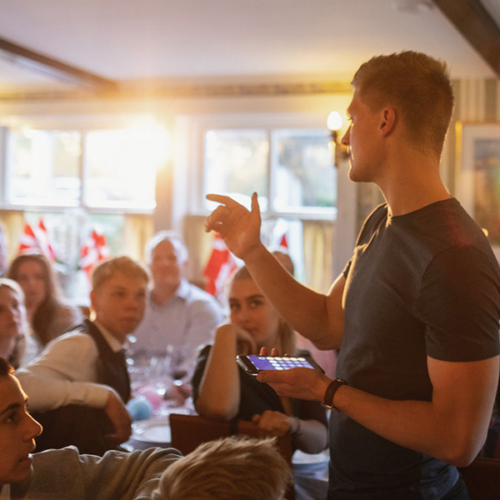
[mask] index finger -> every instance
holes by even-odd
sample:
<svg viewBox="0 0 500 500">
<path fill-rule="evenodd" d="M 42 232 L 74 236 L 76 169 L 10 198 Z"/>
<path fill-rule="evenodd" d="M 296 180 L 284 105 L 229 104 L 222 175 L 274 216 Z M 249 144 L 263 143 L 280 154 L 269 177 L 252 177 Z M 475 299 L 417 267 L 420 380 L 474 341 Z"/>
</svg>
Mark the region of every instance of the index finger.
<svg viewBox="0 0 500 500">
<path fill-rule="evenodd" d="M 232 207 L 243 206 L 237 202 L 230 197 L 228 196 L 213 194 L 206 194 L 206 199 L 217 202 L 229 207 Z"/>
<path fill-rule="evenodd" d="M 291 370 L 276 371 L 272 370 L 263 370 L 257 375 L 257 379 L 259 382 L 272 383 L 287 382 L 288 375 L 286 372 Z"/>
</svg>

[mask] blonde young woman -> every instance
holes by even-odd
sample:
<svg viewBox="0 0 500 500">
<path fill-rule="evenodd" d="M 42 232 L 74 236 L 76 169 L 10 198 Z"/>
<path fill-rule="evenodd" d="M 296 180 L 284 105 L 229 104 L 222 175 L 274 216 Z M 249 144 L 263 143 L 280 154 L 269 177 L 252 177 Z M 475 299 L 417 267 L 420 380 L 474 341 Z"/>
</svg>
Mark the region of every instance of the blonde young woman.
<svg viewBox="0 0 500 500">
<path fill-rule="evenodd" d="M 26 313 L 24 303 L 24 296 L 20 287 L 15 281 L 4 278 L 0 278 L 0 357 L 6 359 L 16 370 L 20 365 L 25 351 L 27 338 L 25 334 L 27 327 Z"/>
<path fill-rule="evenodd" d="M 229 290 L 230 322 L 219 327 L 215 334 L 214 344 L 206 347 L 201 351 L 192 381 L 194 394 L 195 407 L 200 415 L 210 418 L 224 420 L 240 419 L 254 422 L 268 434 L 274 436 L 292 434 L 294 447 L 308 453 L 318 453 L 327 447 L 327 422 L 325 412 L 320 403 L 282 398 L 269 386 L 244 373 L 236 363 L 236 354 L 258 354 L 262 347 L 278 349 L 280 354 L 295 353 L 295 334 L 291 327 L 282 321 L 277 312 L 263 295 L 251 277 L 246 267 L 242 267 L 233 276 Z"/>
</svg>

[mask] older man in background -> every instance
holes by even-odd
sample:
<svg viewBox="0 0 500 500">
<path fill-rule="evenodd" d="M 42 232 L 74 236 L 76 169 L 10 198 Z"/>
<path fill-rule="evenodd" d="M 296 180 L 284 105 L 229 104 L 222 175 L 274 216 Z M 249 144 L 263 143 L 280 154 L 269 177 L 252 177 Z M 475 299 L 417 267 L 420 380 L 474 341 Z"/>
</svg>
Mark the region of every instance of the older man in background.
<svg viewBox="0 0 500 500">
<path fill-rule="evenodd" d="M 212 296 L 187 281 L 186 274 L 188 259 L 188 251 L 182 240 L 176 233 L 169 231 L 162 231 L 155 234 L 146 246 L 146 253 L 153 280 L 153 286 L 147 296 L 147 303 L 144 318 L 134 333 L 135 342 L 132 346 L 134 359 L 143 354 L 161 356 L 171 355 L 171 374 L 176 378 L 183 378 L 190 375 L 194 366 L 198 346 L 212 341 L 216 327 L 223 319 L 222 309 Z"/>
</svg>

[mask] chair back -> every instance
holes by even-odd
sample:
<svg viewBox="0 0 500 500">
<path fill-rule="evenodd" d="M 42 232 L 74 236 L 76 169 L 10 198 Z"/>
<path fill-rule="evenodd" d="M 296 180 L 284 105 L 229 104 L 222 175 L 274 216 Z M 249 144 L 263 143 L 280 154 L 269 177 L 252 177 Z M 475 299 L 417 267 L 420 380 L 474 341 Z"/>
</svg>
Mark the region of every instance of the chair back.
<svg viewBox="0 0 500 500">
<path fill-rule="evenodd" d="M 463 477 L 469 492 L 470 500 L 500 500 L 500 460 L 487 458 L 476 458 L 469 466 L 462 468 L 458 468 Z"/>
<path fill-rule="evenodd" d="M 207 442 L 234 435 L 246 436 L 259 439 L 264 437 L 264 433 L 254 423 L 245 421 L 239 421 L 236 426 L 233 422 L 214 421 L 200 416 L 176 414 L 170 414 L 171 446 L 179 450 L 184 455 L 193 451 L 201 444 Z M 277 448 L 290 466 L 293 452 L 291 436 L 287 435 L 277 438 Z M 286 494 L 286 500 L 295 500 L 295 495 L 293 485 Z"/>
</svg>

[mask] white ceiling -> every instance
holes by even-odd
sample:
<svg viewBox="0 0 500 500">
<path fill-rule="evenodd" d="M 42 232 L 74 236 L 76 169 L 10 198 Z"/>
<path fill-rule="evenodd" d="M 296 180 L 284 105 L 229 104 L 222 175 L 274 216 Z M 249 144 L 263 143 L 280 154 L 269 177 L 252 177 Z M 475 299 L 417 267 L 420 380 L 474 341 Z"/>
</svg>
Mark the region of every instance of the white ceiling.
<svg viewBox="0 0 500 500">
<path fill-rule="evenodd" d="M 256 80 L 266 78 L 295 80 L 307 78 L 347 80 L 361 63 L 375 54 L 396 52 L 405 49 L 419 50 L 444 59 L 449 63 L 454 78 L 494 78 L 492 70 L 430 0 L 120 0 L 0 0 L 0 37 L 106 78 L 119 81 L 150 79 Z M 4 53 L 0 60 L 0 89 L 41 88 L 54 82 L 33 71 L 17 66 Z M 500 24 L 500 0 L 482 0 L 485 6 Z"/>
</svg>

